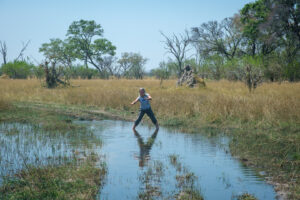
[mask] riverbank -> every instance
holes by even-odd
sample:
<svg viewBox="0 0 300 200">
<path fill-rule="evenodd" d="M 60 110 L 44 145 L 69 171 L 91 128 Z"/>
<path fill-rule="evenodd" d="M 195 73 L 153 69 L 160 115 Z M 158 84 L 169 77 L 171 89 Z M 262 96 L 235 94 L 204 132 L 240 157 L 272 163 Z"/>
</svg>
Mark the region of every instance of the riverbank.
<svg viewBox="0 0 300 200">
<path fill-rule="evenodd" d="M 254 93 L 250 94 L 242 83 L 224 81 L 216 82 L 208 82 L 208 87 L 200 89 L 176 88 L 173 81 L 165 81 L 162 87 L 159 86 L 159 81 L 153 80 L 134 81 L 126 80 L 93 80 L 89 81 L 81 80 L 72 81 L 73 87 L 50 90 L 40 87 L 38 80 L 5 80 L 0 89 L 3 103 L 17 108 L 12 115 L 8 115 L 3 110 L 0 115 L 0 120 L 21 120 L 22 116 L 16 117 L 20 109 L 42 109 L 65 113 L 75 118 L 97 119 L 108 118 L 128 120 L 134 120 L 137 114 L 137 107 L 130 107 L 129 103 L 135 98 L 139 87 L 145 87 L 154 99 L 152 103 L 153 109 L 161 125 L 187 132 L 197 133 L 201 132 L 210 135 L 215 135 L 221 132 L 233 137 L 230 145 L 231 153 L 240 158 L 243 163 L 256 169 L 263 176 L 276 184 L 277 191 L 287 191 L 289 199 L 297 199 L 300 195 L 300 184 L 299 179 L 300 169 L 300 134 L 300 109 L 300 83 L 284 83 L 280 85 L 276 83 L 265 84 L 259 87 Z M 35 118 L 31 121 L 39 120 L 40 116 Z"/>
<path fill-rule="evenodd" d="M 0 188 L 0 199 L 6 200 L 11 199 L 74 199 L 91 200 L 95 198 L 99 191 L 99 187 L 103 184 L 103 180 L 106 173 L 106 168 L 96 168 L 93 159 L 89 158 L 84 161 L 80 165 L 72 163 L 67 163 L 63 165 L 38 167 L 29 166 L 13 176 L 5 177 L 5 180 L 3 184 Z"/>
<path fill-rule="evenodd" d="M 104 184 L 107 170 L 104 165 L 98 165 L 102 162 L 100 157 L 93 153 L 88 151 L 82 151 L 80 155 L 77 151 L 67 157 L 59 157 L 57 158 L 49 156 L 44 163 L 53 160 L 55 163 L 43 165 L 38 164 L 41 158 L 37 157 L 34 159 L 38 163 L 27 163 L 27 157 L 22 158 L 25 160 L 19 160 L 18 166 L 23 166 L 21 171 L 0 176 L 2 183 L 0 187 L 0 199 L 6 200 L 11 199 L 95 199 L 99 192 L 99 188 Z M 63 113 L 47 107 L 40 109 L 31 107 L 27 104 L 10 104 L 2 102 L 0 112 L 0 122 L 8 124 L 15 123 L 21 123 L 33 125 L 35 132 L 40 132 L 44 137 L 52 140 L 58 133 L 64 135 L 67 140 L 71 140 L 75 137 L 80 137 L 80 134 L 87 134 L 92 138 L 85 126 L 81 125 L 73 124 L 74 116 L 67 112 Z M 7 134 L 11 136 L 20 134 L 16 127 L 11 129 L 3 129 L 3 134 Z M 95 138 L 93 143 L 101 146 L 101 140 Z M 74 140 L 70 145 L 76 147 L 76 143 Z M 56 147 L 52 146 L 52 151 L 57 151 Z M 22 151 L 27 150 L 24 145 Z M 55 159 L 62 160 L 56 163 Z M 99 115 L 97 119 L 103 119 Z M 80 116 L 87 118 L 84 114 Z M 20 152 L 23 157 L 24 152 Z"/>
</svg>

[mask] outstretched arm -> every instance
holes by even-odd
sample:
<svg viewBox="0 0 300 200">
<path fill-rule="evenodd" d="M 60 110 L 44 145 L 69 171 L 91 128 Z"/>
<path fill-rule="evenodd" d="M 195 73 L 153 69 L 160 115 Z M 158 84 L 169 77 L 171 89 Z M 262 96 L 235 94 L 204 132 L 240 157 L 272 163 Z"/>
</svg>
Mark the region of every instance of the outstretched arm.
<svg viewBox="0 0 300 200">
<path fill-rule="evenodd" d="M 138 102 L 139 97 L 138 97 L 130 104 L 133 105 Z"/>
<path fill-rule="evenodd" d="M 151 98 L 150 94 L 147 94 L 147 98 L 144 99 L 148 100 L 152 100 L 152 96 Z"/>
</svg>

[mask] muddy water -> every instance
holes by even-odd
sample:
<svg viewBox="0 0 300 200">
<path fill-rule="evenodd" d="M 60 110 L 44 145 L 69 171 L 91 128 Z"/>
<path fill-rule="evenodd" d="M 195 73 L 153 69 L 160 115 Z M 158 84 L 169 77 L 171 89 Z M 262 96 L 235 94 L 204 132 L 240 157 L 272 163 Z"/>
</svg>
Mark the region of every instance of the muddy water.
<svg viewBox="0 0 300 200">
<path fill-rule="evenodd" d="M 86 125 L 89 131 L 86 133 L 58 134 L 43 133 L 29 125 L 18 124 L 0 125 L 0 174 L 6 174 L 16 172 L 24 167 L 24 159 L 28 164 L 43 165 L 55 162 L 59 164 L 76 153 L 87 154 L 92 151 L 102 156 L 106 163 L 108 171 L 105 186 L 100 189 L 98 199 L 136 199 L 146 194 L 157 199 L 173 199 L 175 194 L 187 185 L 200 192 L 204 199 L 235 199 L 238 194 L 249 193 L 260 199 L 275 199 L 276 195 L 272 186 L 265 183 L 263 179 L 250 169 L 245 167 L 237 160 L 230 155 L 228 147 L 228 140 L 225 136 L 209 138 L 199 134 L 187 134 L 171 131 L 162 127 L 157 133 L 153 127 L 140 125 L 135 134 L 131 129 L 132 123 L 128 122 L 104 120 L 105 121 L 79 121 L 74 123 Z M 194 179 L 182 186 L 180 177 L 187 174 L 192 175 Z"/>
</svg>

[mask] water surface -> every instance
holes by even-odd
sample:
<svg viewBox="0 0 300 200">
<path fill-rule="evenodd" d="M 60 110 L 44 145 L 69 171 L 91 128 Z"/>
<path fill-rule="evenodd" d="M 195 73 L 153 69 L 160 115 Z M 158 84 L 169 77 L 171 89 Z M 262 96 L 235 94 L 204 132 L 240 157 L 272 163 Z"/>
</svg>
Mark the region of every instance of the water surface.
<svg viewBox="0 0 300 200">
<path fill-rule="evenodd" d="M 183 166 L 187 168 L 189 172 L 193 172 L 197 177 L 197 186 L 201 193 L 205 199 L 231 199 L 238 195 L 246 192 L 254 195 L 259 199 L 275 199 L 276 195 L 272 186 L 268 184 L 252 170 L 244 166 L 236 159 L 230 155 L 228 145 L 228 138 L 224 137 L 225 136 L 209 138 L 199 134 L 187 134 L 171 131 L 165 128 L 160 128 L 159 133 L 155 134 L 154 127 L 142 126 L 137 127 L 138 135 L 131 130 L 132 123 L 128 122 L 106 120 L 106 121 L 81 122 L 88 124 L 95 134 L 100 135 L 103 140 L 103 146 L 101 150 L 106 156 L 106 161 L 108 168 L 107 182 L 101 192 L 101 199 L 136 199 L 138 193 L 144 189 L 140 180 L 141 176 L 146 172 L 149 166 L 153 168 L 153 162 L 158 162 L 166 168 L 164 177 L 158 183 L 166 193 L 174 191 L 176 184 L 174 177 L 179 173 L 171 168 L 170 161 L 170 155 L 176 155 L 179 159 Z"/>
<path fill-rule="evenodd" d="M 180 177 L 186 174 L 193 174 L 196 180 L 191 183 L 196 190 L 200 191 L 204 199 L 235 199 L 237 195 L 244 193 L 251 193 L 259 199 L 275 199 L 276 194 L 272 186 L 268 184 L 252 170 L 244 166 L 237 160 L 230 155 L 228 147 L 229 139 L 224 136 L 214 137 L 207 137 L 200 134 L 186 134 L 162 128 L 157 132 L 151 127 L 140 125 L 135 133 L 131 130 L 132 123 L 120 121 L 104 120 L 102 121 L 78 121 L 74 123 L 86 125 L 88 131 L 75 133 L 54 133 L 44 132 L 32 126 L 17 123 L 0 125 L 0 171 L 3 175 L 16 172 L 24 167 L 24 162 L 36 165 L 45 165 L 51 163 L 62 163 L 75 154 L 87 155 L 90 151 L 97 153 L 106 163 L 108 171 L 104 187 L 100 189 L 98 199 L 118 200 L 123 199 L 136 199 L 147 190 L 152 192 L 155 199 L 174 199 L 174 194 L 184 187 L 179 184 Z M 176 160 L 176 163 L 172 163 L 171 159 Z"/>
</svg>

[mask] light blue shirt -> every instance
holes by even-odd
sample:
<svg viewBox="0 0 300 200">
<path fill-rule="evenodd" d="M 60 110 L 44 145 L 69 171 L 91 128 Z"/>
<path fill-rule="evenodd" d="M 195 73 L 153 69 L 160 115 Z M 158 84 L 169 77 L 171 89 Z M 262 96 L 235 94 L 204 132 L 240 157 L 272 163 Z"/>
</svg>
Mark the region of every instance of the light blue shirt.
<svg viewBox="0 0 300 200">
<path fill-rule="evenodd" d="M 149 100 L 148 100 L 144 98 L 148 98 L 148 94 L 146 92 L 144 96 L 144 97 L 139 96 L 138 101 L 139 99 L 140 105 L 140 109 L 142 110 L 146 110 L 150 108 L 151 107 L 150 104 Z"/>
</svg>

